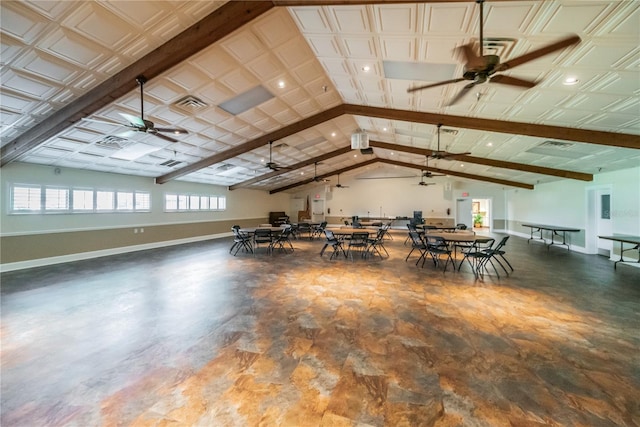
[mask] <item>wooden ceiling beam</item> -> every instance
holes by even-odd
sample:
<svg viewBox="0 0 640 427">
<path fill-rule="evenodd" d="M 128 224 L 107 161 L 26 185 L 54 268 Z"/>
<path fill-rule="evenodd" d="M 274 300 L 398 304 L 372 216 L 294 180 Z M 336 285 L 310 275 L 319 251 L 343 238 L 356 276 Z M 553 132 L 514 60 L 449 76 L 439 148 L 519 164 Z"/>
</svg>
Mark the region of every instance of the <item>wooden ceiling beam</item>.
<svg viewBox="0 0 640 427">
<path fill-rule="evenodd" d="M 441 169 L 437 168 L 429 167 L 428 170 L 438 173 L 455 176 L 472 180 L 489 182 L 502 185 L 532 190 L 534 187 L 533 185 L 519 182 L 500 179 L 460 172 Z M 404 162 L 387 159 L 378 159 L 379 162 L 420 170 L 425 170 L 425 167 L 411 163 Z"/>
<path fill-rule="evenodd" d="M 370 165 L 375 163 L 380 160 L 376 158 L 371 159 L 357 164 L 349 166 L 327 173 L 317 176 L 318 179 L 323 179 L 331 176 L 336 175 L 352 170 Z M 300 186 L 308 184 L 314 181 L 314 178 L 310 178 L 299 182 L 275 189 L 270 191 L 270 194 L 273 194 L 291 189 Z"/>
<path fill-rule="evenodd" d="M 277 130 L 259 137 L 253 140 L 229 149 L 156 178 L 155 183 L 162 184 L 174 179 L 188 174 L 247 152 L 267 144 L 271 141 L 276 141 L 332 119 L 343 114 L 342 104 L 306 118 Z"/>
<path fill-rule="evenodd" d="M 68 104 L 5 145 L 0 152 L 0 167 L 15 160 L 80 120 L 94 113 L 135 89 L 137 85 L 136 76 L 143 75 L 149 80 L 157 76 L 219 40 L 268 11 L 276 5 L 271 1 L 234 1 L 226 3 L 178 35 L 89 91 L 76 100 Z"/>
<path fill-rule="evenodd" d="M 344 147 L 322 155 L 302 161 L 290 166 L 283 170 L 275 171 L 229 186 L 228 189 L 233 190 L 240 188 L 277 176 L 311 165 L 317 162 L 320 162 L 351 152 L 352 149 L 349 145 Z"/>
<path fill-rule="evenodd" d="M 441 124 L 445 126 L 472 129 L 493 132 L 563 140 L 626 148 L 640 149 L 640 136 L 638 135 L 583 129 L 528 123 L 507 121 L 421 112 L 350 104 L 344 104 L 344 113 L 348 114 L 409 122 L 437 125 Z"/>
<path fill-rule="evenodd" d="M 483 158 L 467 155 L 458 155 L 454 156 L 450 156 L 449 160 L 458 160 L 470 163 L 480 164 L 495 167 L 560 177 L 585 181 L 593 181 L 593 175 L 591 174 L 531 165 L 505 161 Z M 425 156 L 431 155 L 433 150 L 429 150 L 416 147 L 412 147 L 396 144 L 374 141 L 370 141 L 370 146 L 374 148 L 378 148 L 395 151 L 398 151 Z"/>
</svg>

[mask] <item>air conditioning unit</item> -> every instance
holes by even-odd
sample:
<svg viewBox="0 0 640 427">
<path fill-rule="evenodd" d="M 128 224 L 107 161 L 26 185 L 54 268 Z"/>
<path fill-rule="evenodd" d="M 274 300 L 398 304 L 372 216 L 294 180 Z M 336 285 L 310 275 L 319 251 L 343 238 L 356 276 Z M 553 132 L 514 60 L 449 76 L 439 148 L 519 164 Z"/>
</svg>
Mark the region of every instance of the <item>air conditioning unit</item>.
<svg viewBox="0 0 640 427">
<path fill-rule="evenodd" d="M 369 137 L 367 133 L 363 131 L 352 133 L 351 138 L 351 149 L 365 149 L 369 148 Z"/>
</svg>

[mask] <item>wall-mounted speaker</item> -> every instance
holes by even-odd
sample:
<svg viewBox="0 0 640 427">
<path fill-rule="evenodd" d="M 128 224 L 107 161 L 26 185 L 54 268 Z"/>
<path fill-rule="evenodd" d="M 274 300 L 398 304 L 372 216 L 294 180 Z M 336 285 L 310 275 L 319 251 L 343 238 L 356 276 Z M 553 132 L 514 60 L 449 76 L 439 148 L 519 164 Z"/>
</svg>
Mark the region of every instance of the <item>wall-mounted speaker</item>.
<svg viewBox="0 0 640 427">
<path fill-rule="evenodd" d="M 365 132 L 356 132 L 351 135 L 351 148 L 354 149 L 365 149 L 369 148 L 369 137 L 367 133 Z"/>
</svg>

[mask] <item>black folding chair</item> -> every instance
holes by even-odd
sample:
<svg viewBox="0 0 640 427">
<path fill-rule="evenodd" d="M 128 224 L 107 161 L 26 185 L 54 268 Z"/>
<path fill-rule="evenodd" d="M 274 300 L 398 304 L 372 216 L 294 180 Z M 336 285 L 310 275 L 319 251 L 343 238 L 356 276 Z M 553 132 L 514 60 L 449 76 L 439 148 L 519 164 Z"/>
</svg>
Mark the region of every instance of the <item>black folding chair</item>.
<svg viewBox="0 0 640 427">
<path fill-rule="evenodd" d="M 369 232 L 355 232 L 351 234 L 347 251 L 347 257 L 350 257 L 352 261 L 354 260 L 353 253 L 358 251 L 363 259 L 366 255 L 369 244 Z"/>
<path fill-rule="evenodd" d="M 484 264 L 488 261 L 491 262 L 491 259 L 495 260 L 501 267 L 505 272 L 508 276 L 509 272 L 505 267 L 500 261 L 499 257 L 508 265 L 512 272 L 514 271 L 513 267 L 505 257 L 506 250 L 502 250 L 510 236 L 504 236 L 501 240 L 496 246 L 492 248 L 487 251 L 490 257 L 484 260 Z"/>
<path fill-rule="evenodd" d="M 380 250 L 384 251 L 387 257 L 390 255 L 384 246 L 384 242 L 386 234 L 386 229 L 383 227 L 378 230 L 376 235 L 374 238 L 370 238 L 369 241 L 368 251 L 372 256 L 377 254 L 382 260 L 383 256 Z"/>
<path fill-rule="evenodd" d="M 274 238 L 271 244 L 271 251 L 273 252 L 274 249 L 280 249 L 286 253 L 289 248 L 294 253 L 294 248 L 290 239 L 292 234 L 291 227 L 287 227 L 283 228 L 282 232 Z"/>
<path fill-rule="evenodd" d="M 420 255 L 415 264 L 417 266 L 421 259 L 423 261 L 422 266 L 423 266 L 426 259 L 427 251 L 427 246 L 422 237 L 417 231 L 409 231 L 409 238 L 412 243 L 412 248 L 411 250 L 405 259 L 405 263 L 414 251 L 418 251 Z"/>
<path fill-rule="evenodd" d="M 256 251 L 262 244 L 266 245 L 268 255 L 271 254 L 273 239 L 272 233 L 271 229 L 259 228 L 255 230 L 253 237 L 254 249 L 254 256 Z"/>
<path fill-rule="evenodd" d="M 233 253 L 234 257 L 241 248 L 244 251 L 253 253 L 253 248 L 251 238 L 248 234 L 241 231 L 239 225 L 232 226 L 232 231 L 234 235 L 234 242 L 229 251 L 231 253 Z"/>
<path fill-rule="evenodd" d="M 454 266 L 455 271 L 455 264 L 453 259 L 451 255 L 452 251 L 447 241 L 443 237 L 439 236 L 434 236 L 426 235 L 425 240 L 427 247 L 427 252 L 431 257 L 436 267 L 440 264 L 442 255 L 446 258 L 446 259 L 443 271 L 446 271 L 449 260 Z"/>
<path fill-rule="evenodd" d="M 339 252 L 342 252 L 346 259 L 347 255 L 342 245 L 342 241 L 336 237 L 332 231 L 324 229 L 326 239 L 325 243 L 320 253 L 321 258 L 328 246 L 332 246 L 333 252 L 330 257 L 330 260 L 334 258 Z"/>
<path fill-rule="evenodd" d="M 490 260 L 492 256 L 489 251 L 495 243 L 495 239 L 491 238 L 487 238 L 483 239 L 476 239 L 470 247 L 464 251 L 464 257 L 458 268 L 459 271 L 465 260 L 469 263 L 474 274 L 477 278 L 481 273 L 482 268 L 486 271 L 486 263 L 489 262 L 498 276 L 499 278 L 499 275 L 494 265 Z"/>
</svg>

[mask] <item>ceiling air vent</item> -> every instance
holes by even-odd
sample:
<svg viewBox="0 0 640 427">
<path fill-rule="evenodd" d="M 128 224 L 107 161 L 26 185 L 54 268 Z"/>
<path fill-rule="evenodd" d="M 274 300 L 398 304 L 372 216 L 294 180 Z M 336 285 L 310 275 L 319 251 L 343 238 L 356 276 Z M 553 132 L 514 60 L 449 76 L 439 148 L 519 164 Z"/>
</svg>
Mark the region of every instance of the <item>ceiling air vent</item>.
<svg viewBox="0 0 640 427">
<path fill-rule="evenodd" d="M 458 130 L 454 129 L 441 128 L 440 130 L 443 134 L 447 134 L 456 135 L 458 134 Z"/>
<path fill-rule="evenodd" d="M 216 168 L 216 171 L 226 171 L 235 167 L 234 165 L 228 164 L 222 164 Z"/>
<path fill-rule="evenodd" d="M 183 162 L 175 160 L 174 160 L 168 160 L 159 164 L 162 166 L 172 167 L 177 165 Z"/>
<path fill-rule="evenodd" d="M 116 149 L 120 149 L 130 143 L 130 141 L 124 138 L 112 135 L 109 135 L 104 138 L 96 143 L 98 145 L 102 147 Z"/>
<path fill-rule="evenodd" d="M 573 146 L 574 144 L 572 143 L 556 141 L 548 140 L 538 145 L 540 147 L 546 147 L 558 149 L 567 149 Z"/>
<path fill-rule="evenodd" d="M 197 97 L 189 95 L 182 98 L 175 103 L 176 106 L 189 110 L 200 109 L 204 108 L 209 105 Z"/>
</svg>

